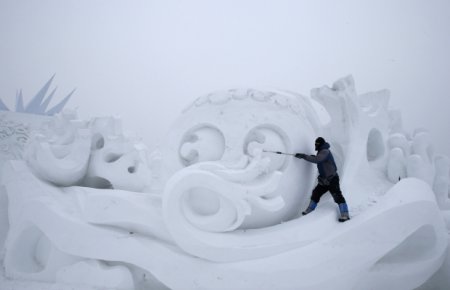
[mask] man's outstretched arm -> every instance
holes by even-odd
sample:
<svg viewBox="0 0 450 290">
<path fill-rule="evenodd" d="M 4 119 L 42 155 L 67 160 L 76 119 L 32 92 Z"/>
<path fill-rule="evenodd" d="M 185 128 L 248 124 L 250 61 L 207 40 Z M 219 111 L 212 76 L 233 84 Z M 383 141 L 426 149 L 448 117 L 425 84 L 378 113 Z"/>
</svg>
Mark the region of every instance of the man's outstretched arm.
<svg viewBox="0 0 450 290">
<path fill-rule="evenodd" d="M 324 161 L 327 157 L 329 153 L 329 150 L 322 150 L 316 155 L 307 155 L 303 153 L 299 153 L 295 154 L 295 157 L 300 159 L 304 159 L 307 161 L 314 163 L 319 163 Z"/>
</svg>

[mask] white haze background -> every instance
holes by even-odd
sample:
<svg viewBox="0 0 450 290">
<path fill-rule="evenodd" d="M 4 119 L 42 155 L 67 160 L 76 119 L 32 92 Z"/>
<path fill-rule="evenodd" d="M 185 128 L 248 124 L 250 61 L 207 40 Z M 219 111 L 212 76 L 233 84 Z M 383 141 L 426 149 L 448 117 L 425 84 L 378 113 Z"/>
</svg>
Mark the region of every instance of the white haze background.
<svg viewBox="0 0 450 290">
<path fill-rule="evenodd" d="M 391 90 L 391 107 L 401 109 L 406 130 L 427 127 L 431 132 L 437 153 L 450 155 L 449 114 L 450 94 L 450 0 L 383 0 L 379 1 L 343 0 L 290 1 L 286 0 L 163 1 L 73 0 L 66 1 L 52 0 L 0 0 L 0 96 L 10 108 L 14 106 L 15 91 L 22 89 L 27 102 L 55 72 L 54 84 L 59 86 L 56 97 L 60 99 L 76 87 L 76 92 L 66 107 L 77 108 L 80 118 L 105 115 L 117 115 L 123 117 L 125 130 L 134 132 L 144 138 L 144 142 L 153 147 L 164 138 L 170 124 L 187 104 L 197 97 L 215 90 L 237 87 L 281 88 L 309 95 L 310 89 L 334 82 L 338 78 L 352 73 L 359 93 L 386 88 Z"/>
</svg>

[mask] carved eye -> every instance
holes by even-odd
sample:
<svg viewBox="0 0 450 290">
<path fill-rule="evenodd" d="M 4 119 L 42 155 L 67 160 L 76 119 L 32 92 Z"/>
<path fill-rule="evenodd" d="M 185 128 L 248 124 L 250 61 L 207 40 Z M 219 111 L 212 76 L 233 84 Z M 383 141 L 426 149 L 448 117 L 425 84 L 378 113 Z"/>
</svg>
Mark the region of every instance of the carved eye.
<svg viewBox="0 0 450 290">
<path fill-rule="evenodd" d="M 289 147 L 288 144 L 288 139 L 281 129 L 271 125 L 261 125 L 251 130 L 247 136 L 246 140 L 244 144 L 244 151 L 247 155 L 254 156 L 255 152 L 262 150 L 263 151 L 278 151 L 286 153 Z M 286 155 L 282 155 L 273 153 L 268 153 L 262 153 L 271 159 L 270 170 L 273 171 L 282 169 L 286 163 Z"/>
<path fill-rule="evenodd" d="M 180 159 L 185 166 L 189 166 L 199 162 L 220 160 L 224 154 L 225 148 L 225 139 L 221 131 L 214 127 L 207 125 L 201 125 L 187 132 L 183 138 L 179 150 Z"/>
</svg>

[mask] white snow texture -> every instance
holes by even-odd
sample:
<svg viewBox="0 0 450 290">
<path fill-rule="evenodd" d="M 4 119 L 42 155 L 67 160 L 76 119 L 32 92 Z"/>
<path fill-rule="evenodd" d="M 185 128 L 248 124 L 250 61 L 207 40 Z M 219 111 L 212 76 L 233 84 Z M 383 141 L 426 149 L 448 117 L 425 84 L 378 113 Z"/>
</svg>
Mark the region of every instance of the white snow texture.
<svg viewBox="0 0 450 290">
<path fill-rule="evenodd" d="M 0 289 L 178 289 L 448 289 L 450 285 L 450 261 L 448 254 L 450 219 L 449 184 L 449 159 L 435 154 L 426 131 L 403 132 L 400 112 L 388 109 L 390 94 L 387 90 L 357 95 L 352 76 L 335 81 L 334 86 L 312 89 L 310 98 L 290 92 L 237 89 L 215 92 L 197 99 L 182 112 L 159 149 L 152 152 L 143 144 L 126 136 L 122 130 L 121 120 L 111 117 L 78 120 L 75 113 L 66 110 L 51 117 L 4 111 L 0 113 L 0 157 L 1 161 L 0 214 L 0 245 L 3 255 L 4 277 L 0 279 Z M 344 196 L 349 206 L 351 219 L 344 223 L 337 222 L 338 207 L 326 194 L 314 212 L 303 217 L 299 214 L 308 204 L 318 174 L 315 165 L 288 155 L 276 154 L 269 151 L 314 154 L 314 139 L 320 135 L 329 142 L 337 164 Z M 42 100 L 48 88 L 47 84 L 33 108 L 42 110 Z M 21 96 L 17 107 L 23 108 Z"/>
</svg>

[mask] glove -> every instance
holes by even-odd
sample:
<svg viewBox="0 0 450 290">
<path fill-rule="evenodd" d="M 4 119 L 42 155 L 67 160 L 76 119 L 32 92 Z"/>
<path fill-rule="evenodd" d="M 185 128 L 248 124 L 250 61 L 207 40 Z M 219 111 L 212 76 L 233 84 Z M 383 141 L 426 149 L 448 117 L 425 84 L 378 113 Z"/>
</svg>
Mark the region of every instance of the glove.
<svg viewBox="0 0 450 290">
<path fill-rule="evenodd" d="M 307 154 L 300 153 L 296 153 L 295 156 L 296 158 L 303 159 L 306 155 Z"/>
</svg>

